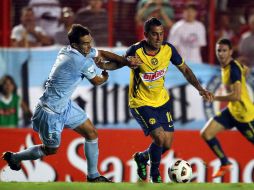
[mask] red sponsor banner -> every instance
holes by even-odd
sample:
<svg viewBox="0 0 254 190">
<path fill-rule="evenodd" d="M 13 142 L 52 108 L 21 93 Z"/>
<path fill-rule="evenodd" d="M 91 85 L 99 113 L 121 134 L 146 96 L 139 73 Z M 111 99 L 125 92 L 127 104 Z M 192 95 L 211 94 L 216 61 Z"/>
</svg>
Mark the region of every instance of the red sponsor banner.
<svg viewBox="0 0 254 190">
<path fill-rule="evenodd" d="M 233 170 L 223 178 L 212 179 L 210 175 L 219 167 L 220 163 L 200 137 L 198 131 L 175 131 L 174 140 L 172 149 L 164 154 L 162 160 L 160 169 L 164 182 L 170 182 L 166 171 L 174 159 L 181 158 L 188 161 L 192 165 L 193 171 L 193 181 L 198 182 L 254 182 L 254 152 L 253 145 L 250 143 L 236 131 L 229 131 L 219 134 L 218 139 L 220 140 L 225 152 L 229 157 L 233 165 Z M 22 161 L 22 170 L 17 172 L 9 169 L 3 160 L 0 161 L 1 175 L 1 181 L 85 181 L 86 174 L 87 170 L 86 159 L 84 155 L 83 145 L 84 139 L 74 132 L 69 130 L 65 130 L 62 135 L 61 147 L 56 155 L 46 157 L 33 161 Z M 99 132 L 99 146 L 100 150 L 98 167 L 101 173 L 108 177 L 112 177 L 115 182 L 137 182 L 136 165 L 132 158 L 133 153 L 146 149 L 150 143 L 150 137 L 144 137 L 142 131 L 138 130 L 101 130 Z M 8 150 L 16 152 L 22 150 L 35 144 L 41 144 L 38 135 L 30 129 L 0 129 L 0 139 L 1 137 L 0 151 L 3 152 Z"/>
</svg>

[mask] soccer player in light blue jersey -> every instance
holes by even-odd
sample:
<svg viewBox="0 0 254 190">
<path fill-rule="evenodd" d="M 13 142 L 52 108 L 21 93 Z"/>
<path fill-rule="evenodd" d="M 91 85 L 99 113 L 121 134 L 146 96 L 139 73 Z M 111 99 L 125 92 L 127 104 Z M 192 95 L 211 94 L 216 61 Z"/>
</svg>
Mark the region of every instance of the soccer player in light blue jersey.
<svg viewBox="0 0 254 190">
<path fill-rule="evenodd" d="M 131 58 L 127 59 L 107 51 L 99 50 L 91 47 L 92 37 L 88 29 L 78 24 L 74 24 L 68 34 L 70 45 L 61 49 L 58 55 L 50 73 L 46 84 L 46 88 L 40 99 L 32 118 L 33 129 L 39 133 L 42 144 L 33 146 L 25 150 L 16 153 L 8 152 L 3 153 L 3 158 L 8 164 L 12 170 L 21 170 L 21 160 L 35 160 L 44 156 L 56 154 L 61 142 L 61 134 L 64 128 L 68 128 L 72 129 L 85 138 L 84 141 L 84 148 L 88 166 L 87 182 L 111 182 L 110 180 L 100 175 L 97 169 L 98 159 L 98 135 L 95 127 L 86 114 L 75 102 L 70 99 L 72 94 L 76 88 L 84 78 L 88 79 L 93 85 L 100 85 L 107 81 L 108 77 L 108 73 L 104 70 L 99 76 L 96 72 L 96 64 L 106 64 L 113 65 L 113 70 L 125 66 L 134 67 L 139 64 L 138 61 Z M 101 60 L 108 60 L 106 62 Z"/>
</svg>

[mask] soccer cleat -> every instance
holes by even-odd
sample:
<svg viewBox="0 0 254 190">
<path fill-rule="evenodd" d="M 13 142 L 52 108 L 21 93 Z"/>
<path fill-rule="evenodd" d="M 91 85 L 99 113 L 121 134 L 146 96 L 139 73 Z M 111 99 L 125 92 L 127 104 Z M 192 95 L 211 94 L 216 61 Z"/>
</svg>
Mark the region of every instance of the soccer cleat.
<svg viewBox="0 0 254 190">
<path fill-rule="evenodd" d="M 147 178 L 147 169 L 146 171 L 147 162 L 142 162 L 139 157 L 140 156 L 139 154 L 141 153 L 137 152 L 133 155 L 133 156 L 135 163 L 136 161 L 137 169 L 137 173 L 140 179 L 145 181 Z"/>
<path fill-rule="evenodd" d="M 2 155 L 2 159 L 6 161 L 11 169 L 14 170 L 18 171 L 19 170 L 21 169 L 21 165 L 20 162 L 17 163 L 12 160 L 11 158 L 13 154 L 12 152 L 4 152 Z"/>
<path fill-rule="evenodd" d="M 160 175 L 156 175 L 158 176 L 150 176 L 150 182 L 153 183 L 162 183 L 162 179 Z"/>
<path fill-rule="evenodd" d="M 232 166 L 232 165 L 233 164 L 229 163 L 225 165 L 223 165 L 221 166 L 218 171 L 213 174 L 212 177 L 215 178 L 224 176 L 227 172 L 231 170 Z"/>
<path fill-rule="evenodd" d="M 91 178 L 87 177 L 87 182 L 96 183 L 114 183 L 112 181 L 103 176 L 99 176 L 95 178 Z"/>
</svg>

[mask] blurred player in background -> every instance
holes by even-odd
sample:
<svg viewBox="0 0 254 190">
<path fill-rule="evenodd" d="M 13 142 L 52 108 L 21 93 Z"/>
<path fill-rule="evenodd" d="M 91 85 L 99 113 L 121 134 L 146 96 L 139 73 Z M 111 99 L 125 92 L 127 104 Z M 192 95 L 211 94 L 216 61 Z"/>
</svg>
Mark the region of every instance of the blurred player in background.
<svg viewBox="0 0 254 190">
<path fill-rule="evenodd" d="M 97 130 L 84 111 L 75 103 L 70 98 L 73 92 L 81 81 L 85 78 L 89 80 L 94 85 L 100 85 L 107 81 L 108 77 L 108 73 L 104 71 L 98 76 L 96 72 L 96 66 L 94 60 L 95 57 L 99 56 L 105 59 L 114 61 L 114 64 L 118 64 L 122 66 L 134 66 L 125 58 L 109 52 L 95 49 L 91 47 L 92 39 L 89 30 L 81 25 L 77 24 L 72 26 L 68 34 L 70 45 L 63 48 L 60 51 L 50 73 L 46 84 L 46 88 L 42 96 L 41 96 L 32 119 L 33 129 L 39 134 L 42 144 L 31 147 L 25 150 L 16 153 L 6 152 L 3 154 L 3 158 L 9 165 L 12 170 L 21 170 L 21 160 L 35 160 L 44 156 L 55 154 L 60 146 L 61 134 L 64 127 L 72 129 L 85 138 L 84 145 L 85 154 L 87 159 L 88 170 L 87 181 L 90 182 L 111 182 L 110 180 L 100 175 L 97 169 L 98 157 L 98 137 Z"/>
<path fill-rule="evenodd" d="M 216 54 L 221 66 L 222 82 L 225 86 L 227 90 L 227 94 L 222 96 L 215 96 L 214 99 L 216 101 L 229 101 L 228 106 L 220 113 L 214 117 L 209 120 L 205 126 L 201 131 L 201 135 L 206 142 L 210 148 L 221 161 L 221 166 L 218 171 L 213 174 L 213 177 L 219 177 L 223 176 L 226 172 L 230 170 L 231 164 L 221 147 L 219 142 L 216 137 L 217 134 L 222 131 L 231 129 L 235 126 L 245 138 L 253 144 L 254 142 L 254 106 L 252 102 L 248 93 L 246 82 L 247 67 L 241 64 L 232 58 L 232 53 L 233 53 L 231 41 L 227 39 L 220 39 L 216 45 Z"/>
<path fill-rule="evenodd" d="M 155 18 L 151 18 L 145 22 L 144 30 L 146 39 L 138 43 L 131 46 L 127 51 L 126 56 L 137 57 L 135 58 L 140 59 L 144 63 L 135 68 L 131 69 L 130 79 L 129 100 L 129 104 L 131 113 L 141 126 L 146 136 L 150 135 L 152 142 L 149 148 L 143 152 L 134 153 L 134 160 L 136 161 L 138 168 L 137 172 L 140 179 L 145 180 L 147 179 L 147 173 L 146 168 L 149 157 L 151 162 L 151 168 L 150 172 L 151 178 L 151 182 L 156 183 L 160 183 L 162 181 L 159 171 L 159 167 L 162 154 L 171 147 L 174 128 L 172 118 L 170 113 L 169 98 L 167 90 L 164 86 L 165 77 L 170 61 L 179 69 L 186 78 L 198 91 L 201 96 L 206 100 L 212 101 L 213 96 L 211 93 L 202 88 L 202 87 L 191 70 L 186 64 L 173 45 L 162 41 L 163 39 L 164 31 L 161 22 Z M 109 69 L 108 64 L 102 69 Z"/>
</svg>

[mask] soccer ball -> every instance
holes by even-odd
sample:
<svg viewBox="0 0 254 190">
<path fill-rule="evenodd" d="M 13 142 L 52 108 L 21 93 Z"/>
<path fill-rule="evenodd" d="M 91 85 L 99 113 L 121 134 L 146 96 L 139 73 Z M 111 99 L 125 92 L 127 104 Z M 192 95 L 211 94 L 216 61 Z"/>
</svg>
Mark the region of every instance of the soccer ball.
<svg viewBox="0 0 254 190">
<path fill-rule="evenodd" d="M 173 182 L 180 183 L 186 183 L 190 181 L 192 174 L 192 169 L 190 165 L 187 161 L 179 159 L 175 161 L 169 169 L 168 167 L 168 173 L 170 178 Z"/>
</svg>

